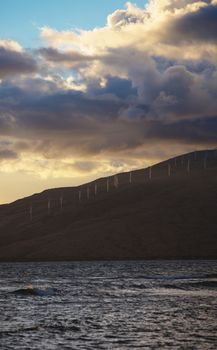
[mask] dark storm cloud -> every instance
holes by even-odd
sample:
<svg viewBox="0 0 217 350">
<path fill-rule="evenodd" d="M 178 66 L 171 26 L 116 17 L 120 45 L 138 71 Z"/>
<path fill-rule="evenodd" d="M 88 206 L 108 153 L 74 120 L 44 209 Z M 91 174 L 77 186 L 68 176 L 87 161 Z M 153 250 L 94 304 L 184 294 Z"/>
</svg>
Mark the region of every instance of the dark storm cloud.
<svg viewBox="0 0 217 350">
<path fill-rule="evenodd" d="M 52 131 L 62 132 L 71 130 L 75 132 L 79 132 L 87 134 L 97 129 L 97 123 L 111 121 L 117 117 L 119 109 L 128 105 L 124 102 L 108 99 L 104 96 L 89 96 L 85 93 L 73 91 L 59 91 L 48 93 L 38 92 L 37 94 L 17 88 L 8 86 L 0 89 L 0 99 L 2 103 L 0 107 L 0 117 L 1 133 L 8 132 L 8 129 L 17 131 L 22 130 L 34 131 L 40 133 Z"/>
<path fill-rule="evenodd" d="M 184 142 L 190 144 L 200 144 L 215 145 L 217 142 L 217 116 L 210 118 L 200 118 L 193 120 L 189 121 L 189 120 L 178 121 L 174 123 L 164 123 L 163 121 L 157 122 L 154 121 L 147 124 L 146 134 L 145 137 L 150 137 L 150 139 L 154 138 L 160 140 L 165 140 L 179 142 Z"/>
<path fill-rule="evenodd" d="M 12 150 L 7 149 L 3 149 L 1 150 L 0 148 L 0 161 L 5 160 L 17 159 L 18 157 L 17 153 Z"/>
<path fill-rule="evenodd" d="M 103 90 L 102 88 L 103 93 L 110 93 L 115 95 L 120 98 L 126 98 L 131 95 L 136 95 L 137 93 L 137 89 L 132 87 L 132 82 L 129 80 L 117 77 L 108 77 L 106 86 Z"/>
<path fill-rule="evenodd" d="M 136 96 L 137 94 L 137 89 L 132 87 L 132 81 L 122 78 L 114 76 L 106 76 L 106 83 L 104 87 L 99 87 L 101 86 L 94 87 L 94 85 L 90 84 L 89 85 L 89 90 L 91 94 L 99 95 L 103 95 L 110 94 L 115 96 L 121 99 L 125 99 L 132 95 Z"/>
<path fill-rule="evenodd" d="M 98 56 L 91 56 L 82 54 L 75 51 L 63 52 L 58 51 L 58 50 L 51 47 L 47 48 L 42 48 L 38 50 L 37 49 L 37 53 L 49 62 L 58 63 L 64 63 L 70 66 L 74 66 L 72 65 L 77 64 L 84 62 L 92 61 L 98 59 Z"/>
<path fill-rule="evenodd" d="M 123 48 L 116 50 L 109 50 L 108 55 L 105 59 L 106 64 L 118 67 L 122 65 L 128 67 L 129 79 L 118 76 L 106 75 L 102 87 L 99 79 L 91 80 L 86 79 L 87 85 L 87 92 L 82 92 L 61 89 L 59 80 L 48 81 L 41 78 L 27 80 L 24 87 L 19 87 L 8 81 L 0 85 L 0 134 L 9 137 L 15 137 L 21 141 L 25 141 L 31 151 L 40 153 L 47 157 L 57 157 L 68 154 L 98 154 L 102 152 L 115 152 L 121 150 L 131 150 L 156 140 L 186 143 L 203 143 L 212 144 L 216 142 L 217 128 L 216 118 L 217 100 L 216 68 L 208 62 L 197 62 L 197 66 L 190 62 L 184 65 L 178 64 L 175 60 L 166 62 L 159 57 L 144 57 L 141 51 L 134 54 L 131 61 L 127 54 L 132 51 L 127 48 Z"/>
<path fill-rule="evenodd" d="M 196 95 L 188 100 L 188 95 L 191 96 L 194 85 L 194 77 L 182 67 L 176 66 L 166 71 L 151 98 L 147 104 L 140 104 L 141 97 L 137 95 L 137 102 L 130 106 L 126 99 L 114 99 L 119 93 L 120 85 L 124 87 L 122 97 L 128 96 L 132 88 L 130 82 L 116 77 L 109 78 L 110 82 L 103 89 L 103 95 L 96 95 L 72 91 L 59 91 L 47 93 L 31 93 L 14 87 L 0 88 L 0 99 L 5 100 L 0 109 L 0 133 L 6 137 L 14 138 L 24 142 L 26 152 L 29 144 L 29 151 L 41 153 L 48 158 L 80 154 L 91 155 L 103 152 L 112 152 L 132 150 L 139 146 L 151 144 L 153 142 L 177 142 L 191 144 L 201 144 L 214 145 L 217 141 L 217 118 L 214 112 L 214 106 L 212 111 L 213 115 L 205 114 L 205 110 L 199 111 L 201 105 Z M 17 147 L 18 143 L 14 143 L 14 151 L 22 152 L 23 148 Z"/>
<path fill-rule="evenodd" d="M 19 115 L 18 120 L 23 126 L 27 125 L 32 128 L 40 129 L 61 130 L 65 130 L 82 127 L 84 131 L 90 129 L 93 122 L 102 121 L 107 119 L 112 120 L 116 116 L 121 104 L 115 101 L 111 101 L 104 99 L 99 99 L 87 96 L 83 93 L 70 91 L 66 92 L 59 92 L 46 96 L 41 96 L 35 99 L 31 97 L 29 100 L 16 107 L 16 110 Z"/>
<path fill-rule="evenodd" d="M 173 38 L 173 40 L 191 41 L 192 40 L 213 42 L 217 43 L 217 5 L 208 5 L 210 6 L 203 7 L 196 11 L 185 15 L 173 22 L 169 29 L 170 33 L 169 36 Z"/>
<path fill-rule="evenodd" d="M 0 84 L 0 134 L 2 138 L 14 140 L 8 147 L 4 146 L 2 152 L 8 150 L 8 158 L 14 154 L 27 152 L 38 153 L 47 159 L 85 155 L 85 161 L 74 163 L 73 168 L 82 171 L 91 171 L 96 165 L 91 162 L 86 162 L 87 156 L 108 153 L 114 155 L 119 151 L 131 152 L 139 147 L 166 142 L 169 146 L 177 143 L 185 145 L 216 145 L 217 139 L 217 71 L 215 62 L 210 63 L 208 58 L 202 54 L 197 56 L 197 42 L 212 43 L 212 53 L 216 50 L 217 24 L 217 5 L 211 5 L 209 1 L 203 2 L 208 5 L 188 13 L 185 6 L 194 4 L 193 0 L 169 1 L 164 1 L 167 10 L 172 11 L 166 21 L 157 22 L 153 38 L 160 43 L 151 49 L 151 28 L 149 33 L 147 13 L 129 4 L 126 10 L 119 10 L 109 17 L 109 26 L 85 34 L 85 41 L 82 43 L 82 35 L 73 37 L 72 47 L 78 46 L 78 51 L 63 51 L 51 47 L 35 50 L 35 58 L 23 51 L 17 52 L 3 48 L 0 49 L 0 75 L 6 79 Z M 38 68 L 38 76 L 34 77 L 11 79 L 14 74 L 35 72 Z M 99 55 L 89 56 L 81 53 L 86 44 L 94 53 L 99 51 Z M 188 43 L 195 42 L 190 56 L 179 56 L 185 49 L 190 52 Z M 177 14 L 175 9 L 185 8 L 184 15 Z M 43 69 L 36 64 L 37 59 L 43 65 Z M 112 40 L 106 44 L 110 32 Z M 112 47 L 113 39 L 117 41 L 116 46 Z M 63 66 L 64 74 L 59 73 Z M 95 37 L 90 40 L 91 33 Z M 187 49 L 184 45 L 188 40 Z M 79 87 L 80 91 L 72 90 Z M 134 38 L 139 38 L 137 43 Z M 165 27 L 161 28 L 163 22 Z"/>
<path fill-rule="evenodd" d="M 34 58 L 28 54 L 26 53 L 9 50 L 5 48 L 0 46 L 0 76 L 1 78 L 5 78 L 7 76 L 12 76 L 18 74 L 24 74 L 33 73 L 37 71 L 37 64 Z"/>
</svg>

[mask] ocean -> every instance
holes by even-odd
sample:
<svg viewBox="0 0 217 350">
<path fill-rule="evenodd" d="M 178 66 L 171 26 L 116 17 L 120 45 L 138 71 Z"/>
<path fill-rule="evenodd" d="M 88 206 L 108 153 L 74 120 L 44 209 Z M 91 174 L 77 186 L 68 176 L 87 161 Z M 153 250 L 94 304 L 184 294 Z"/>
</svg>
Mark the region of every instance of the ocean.
<svg viewBox="0 0 217 350">
<path fill-rule="evenodd" d="M 0 349 L 5 350 L 29 349 L 46 350 L 81 349 L 85 350 L 110 349 L 189 349 L 200 350 L 217 349 L 217 261 L 125 261 L 121 262 L 62 262 L 40 263 L 0 263 Z"/>
</svg>

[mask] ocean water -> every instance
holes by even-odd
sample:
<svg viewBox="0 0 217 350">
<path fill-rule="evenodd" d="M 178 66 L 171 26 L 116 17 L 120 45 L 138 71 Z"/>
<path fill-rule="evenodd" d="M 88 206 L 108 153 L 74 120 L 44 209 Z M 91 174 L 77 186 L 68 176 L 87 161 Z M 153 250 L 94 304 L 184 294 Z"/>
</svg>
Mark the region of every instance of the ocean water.
<svg viewBox="0 0 217 350">
<path fill-rule="evenodd" d="M 87 349 L 185 349 L 200 350 L 217 349 L 217 261 L 141 261 L 139 262 L 77 262 L 45 263 L 0 263 L 0 349 L 6 350 L 27 349 L 38 349 L 42 350 L 59 349 Z"/>
</svg>

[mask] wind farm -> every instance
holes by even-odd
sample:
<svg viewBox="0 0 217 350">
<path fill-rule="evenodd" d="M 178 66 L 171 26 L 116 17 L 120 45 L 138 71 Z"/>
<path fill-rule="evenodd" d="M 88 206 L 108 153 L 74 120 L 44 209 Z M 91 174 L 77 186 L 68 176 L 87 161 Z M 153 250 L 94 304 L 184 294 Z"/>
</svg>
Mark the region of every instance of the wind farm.
<svg viewBox="0 0 217 350">
<path fill-rule="evenodd" d="M 89 183 L 76 187 L 50 189 L 31 196 L 0 207 L 0 261 L 42 261 L 65 260 L 113 260 L 136 259 L 211 259 L 217 256 L 217 244 L 216 230 L 217 224 L 216 209 L 217 187 L 217 152 L 216 149 L 193 152 L 178 156 L 146 168 L 97 179 Z"/>
</svg>

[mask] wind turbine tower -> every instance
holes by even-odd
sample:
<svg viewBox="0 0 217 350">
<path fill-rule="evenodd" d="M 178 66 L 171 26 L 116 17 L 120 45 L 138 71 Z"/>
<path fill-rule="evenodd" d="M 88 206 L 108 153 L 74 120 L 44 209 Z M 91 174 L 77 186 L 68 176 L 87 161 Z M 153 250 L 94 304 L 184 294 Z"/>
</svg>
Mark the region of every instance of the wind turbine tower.
<svg viewBox="0 0 217 350">
<path fill-rule="evenodd" d="M 129 175 L 129 183 L 132 184 L 132 172 L 130 172 Z"/>
<path fill-rule="evenodd" d="M 114 178 L 114 187 L 117 188 L 118 188 L 119 184 L 119 182 L 118 175 L 115 175 Z"/>
<path fill-rule="evenodd" d="M 60 208 L 62 212 L 63 206 L 63 196 L 61 196 L 60 199 Z"/>
<path fill-rule="evenodd" d="M 188 157 L 187 166 L 187 172 L 190 173 L 190 159 Z"/>
<path fill-rule="evenodd" d="M 97 184 L 98 183 L 95 183 L 94 192 L 96 197 L 97 193 L 97 189 L 98 191 Z"/>
<path fill-rule="evenodd" d="M 29 212 L 30 214 L 30 221 L 32 221 L 33 217 L 33 207 L 31 203 Z"/>
<path fill-rule="evenodd" d="M 208 168 L 207 167 L 207 153 L 205 153 L 204 158 L 204 169 Z"/>
<path fill-rule="evenodd" d="M 109 191 L 109 178 L 107 178 L 106 188 L 107 190 L 107 194 Z"/>
<path fill-rule="evenodd" d="M 170 178 L 171 174 L 171 165 L 172 164 L 168 163 L 168 175 Z"/>
<path fill-rule="evenodd" d="M 151 181 L 152 177 L 152 167 L 150 165 L 149 170 L 149 178 Z"/>
<path fill-rule="evenodd" d="M 50 215 L 51 205 L 50 199 L 48 199 L 47 207 L 48 209 L 48 215 Z"/>
</svg>

